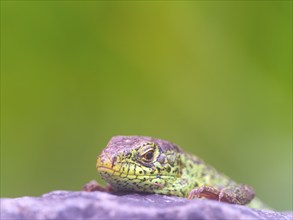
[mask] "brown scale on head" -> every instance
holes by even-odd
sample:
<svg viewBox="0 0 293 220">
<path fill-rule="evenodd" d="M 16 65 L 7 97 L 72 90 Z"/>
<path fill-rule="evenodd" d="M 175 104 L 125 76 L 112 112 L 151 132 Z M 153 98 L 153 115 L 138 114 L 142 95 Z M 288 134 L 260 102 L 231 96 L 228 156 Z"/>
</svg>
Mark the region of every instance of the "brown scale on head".
<svg viewBox="0 0 293 220">
<path fill-rule="evenodd" d="M 151 137 L 143 136 L 113 136 L 102 153 L 108 155 L 114 155 L 115 152 L 118 152 L 122 150 L 126 152 L 130 152 L 131 150 L 139 147 L 145 144 L 151 143 L 156 145 L 164 152 L 169 151 L 182 152 L 182 150 L 176 145 L 168 141 Z"/>
</svg>

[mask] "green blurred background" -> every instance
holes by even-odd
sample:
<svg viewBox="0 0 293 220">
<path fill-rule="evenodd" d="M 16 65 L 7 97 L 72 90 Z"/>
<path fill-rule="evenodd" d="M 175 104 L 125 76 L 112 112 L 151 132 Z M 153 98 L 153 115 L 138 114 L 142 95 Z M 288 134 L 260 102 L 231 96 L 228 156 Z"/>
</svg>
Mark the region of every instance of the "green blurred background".
<svg viewBox="0 0 293 220">
<path fill-rule="evenodd" d="M 231 1 L 161 2 L 51 1 L 1 1 L 1 197 L 12 197 L 28 195 L 38 196 L 51 190 L 80 190 L 84 183 L 92 179 L 100 180 L 95 168 L 96 158 L 112 136 L 120 134 L 129 135 L 133 134 L 153 136 L 173 141 L 188 151 L 198 155 L 223 172 L 237 180 L 254 186 L 258 196 L 274 208 L 282 210 L 292 209 L 292 75 L 292 1 Z"/>
</svg>

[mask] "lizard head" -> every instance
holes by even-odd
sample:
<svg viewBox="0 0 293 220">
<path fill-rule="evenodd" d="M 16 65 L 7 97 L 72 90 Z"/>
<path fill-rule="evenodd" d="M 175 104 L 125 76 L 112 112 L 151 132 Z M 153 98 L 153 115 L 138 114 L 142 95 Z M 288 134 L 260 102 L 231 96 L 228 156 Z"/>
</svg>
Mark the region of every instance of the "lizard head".
<svg viewBox="0 0 293 220">
<path fill-rule="evenodd" d="M 114 136 L 109 142 L 106 147 L 98 157 L 96 166 L 98 171 L 104 180 L 105 179 L 116 190 L 149 192 L 156 192 L 160 193 L 167 186 L 173 183 L 180 175 L 181 169 L 180 164 L 180 153 L 182 152 L 180 148 L 174 144 L 164 140 L 142 136 Z"/>
</svg>

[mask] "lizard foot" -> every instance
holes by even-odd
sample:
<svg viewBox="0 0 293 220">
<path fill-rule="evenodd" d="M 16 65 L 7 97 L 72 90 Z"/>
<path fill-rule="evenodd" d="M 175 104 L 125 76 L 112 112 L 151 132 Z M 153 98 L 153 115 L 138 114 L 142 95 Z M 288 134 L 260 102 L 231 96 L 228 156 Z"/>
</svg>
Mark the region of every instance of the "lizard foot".
<svg viewBox="0 0 293 220">
<path fill-rule="evenodd" d="M 224 188 L 220 190 L 218 190 L 210 186 L 205 186 L 198 187 L 192 190 L 189 194 L 188 199 L 198 198 L 202 198 L 203 197 L 209 199 L 216 200 L 227 203 L 234 204 L 244 205 L 248 203 L 254 198 L 255 194 L 253 188 L 247 185 L 241 184 L 239 185 L 232 185 Z"/>
<path fill-rule="evenodd" d="M 219 197 L 219 201 L 234 204 L 244 205 L 248 203 L 254 198 L 255 194 L 253 188 L 247 185 L 241 184 L 239 185 L 234 185 L 223 188 L 220 192 Z"/>
<path fill-rule="evenodd" d="M 197 187 L 190 192 L 188 196 L 188 199 L 198 198 L 202 198 L 202 197 L 214 200 L 218 200 L 219 198 L 220 191 L 210 186 L 209 186 L 203 185 L 205 186 Z"/>
<path fill-rule="evenodd" d="M 89 182 L 83 186 L 82 190 L 84 191 L 91 192 L 96 191 L 107 192 L 111 192 L 112 190 L 112 188 L 110 184 L 108 184 L 104 187 L 100 185 L 97 181 L 93 180 Z"/>
</svg>

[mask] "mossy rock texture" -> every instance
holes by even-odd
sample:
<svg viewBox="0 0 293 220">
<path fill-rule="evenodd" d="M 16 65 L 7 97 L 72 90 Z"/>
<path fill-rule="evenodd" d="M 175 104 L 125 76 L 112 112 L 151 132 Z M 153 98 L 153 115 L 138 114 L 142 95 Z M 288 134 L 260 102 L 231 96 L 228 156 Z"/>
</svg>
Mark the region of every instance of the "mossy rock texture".
<svg viewBox="0 0 293 220">
<path fill-rule="evenodd" d="M 205 219 L 209 220 L 224 219 L 245 219 L 243 220 L 265 219 L 292 220 L 293 216 L 293 212 L 278 212 L 267 210 L 257 210 L 242 206 L 236 205 L 232 205 L 215 201 L 200 199 L 189 200 L 184 198 L 173 197 L 153 194 L 139 194 L 135 193 L 129 194 L 111 194 L 104 192 L 63 191 L 54 191 L 38 197 L 1 198 L 1 219 L 5 220 L 8 219 L 37 219 L 41 220 L 48 219 L 68 219 L 72 220 L 79 219 L 163 219 Z"/>
</svg>

